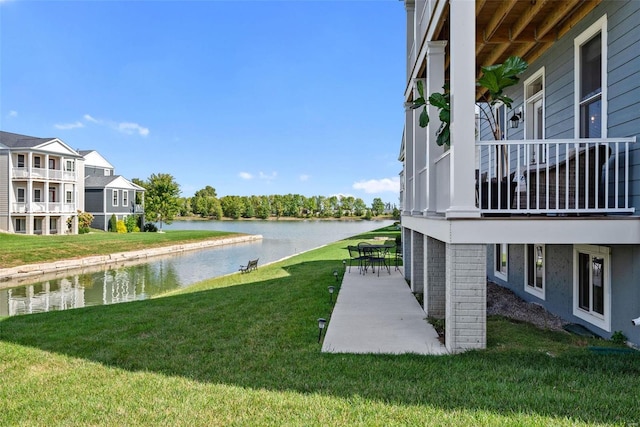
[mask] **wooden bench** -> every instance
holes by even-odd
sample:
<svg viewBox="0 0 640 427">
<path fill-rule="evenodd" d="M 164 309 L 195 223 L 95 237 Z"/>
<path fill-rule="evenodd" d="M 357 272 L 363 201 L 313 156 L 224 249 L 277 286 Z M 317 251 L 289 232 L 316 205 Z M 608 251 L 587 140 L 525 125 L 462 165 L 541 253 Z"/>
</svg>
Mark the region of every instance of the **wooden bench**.
<svg viewBox="0 0 640 427">
<path fill-rule="evenodd" d="M 246 266 L 240 266 L 239 271 L 243 273 L 247 273 L 258 269 L 258 259 L 254 259 L 256 260 L 250 260 L 247 264 Z"/>
</svg>

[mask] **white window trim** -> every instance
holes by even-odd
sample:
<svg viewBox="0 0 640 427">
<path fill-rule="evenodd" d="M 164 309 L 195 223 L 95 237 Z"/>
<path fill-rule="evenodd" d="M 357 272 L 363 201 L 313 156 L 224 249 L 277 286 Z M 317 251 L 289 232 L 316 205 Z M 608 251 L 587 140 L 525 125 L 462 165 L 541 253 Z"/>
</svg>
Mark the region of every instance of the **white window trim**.
<svg viewBox="0 0 640 427">
<path fill-rule="evenodd" d="M 42 191 L 42 189 L 40 188 L 34 188 L 33 191 L 33 201 L 39 203 L 43 202 Z"/>
<path fill-rule="evenodd" d="M 590 245 L 574 245 L 573 278 L 573 315 L 592 324 L 608 332 L 611 332 L 611 265 L 610 248 L 602 246 Z M 600 256 L 604 258 L 605 262 L 605 266 L 603 274 L 604 298 L 604 315 L 585 310 L 579 307 L 579 253 L 583 253 L 592 256 Z"/>
<path fill-rule="evenodd" d="M 544 301 L 546 297 L 546 246 L 543 244 L 533 244 L 534 246 L 538 245 L 542 246 L 543 267 L 542 278 L 542 287 L 543 288 L 539 289 L 535 287 L 529 286 L 528 281 L 529 266 L 528 259 L 528 244 L 524 244 L 524 291 L 539 298 Z"/>
<path fill-rule="evenodd" d="M 507 257 L 506 262 L 505 271 L 504 273 L 500 271 L 495 269 L 497 262 L 498 259 L 501 258 L 501 252 L 499 253 L 497 249 L 498 245 L 502 245 L 500 244 L 495 244 L 494 247 L 494 276 L 505 281 L 508 281 L 509 254 L 509 248 L 507 244 L 507 249 L 506 253 Z"/>
<path fill-rule="evenodd" d="M 128 205 L 128 190 L 122 190 L 122 205 L 123 207 L 127 207 Z"/>
<path fill-rule="evenodd" d="M 27 201 L 27 197 L 26 188 L 24 187 L 17 187 L 16 192 L 16 202 L 19 203 L 26 203 Z M 19 195 L 21 189 L 23 193 L 23 199 L 22 201 L 18 200 L 20 199 Z"/>
<path fill-rule="evenodd" d="M 599 33 L 601 34 L 601 56 L 602 60 L 601 67 L 602 84 L 601 101 L 601 113 L 602 117 L 600 138 L 607 138 L 607 124 L 608 110 L 607 105 L 608 93 L 607 74 L 608 43 L 607 34 L 607 16 L 606 14 L 595 22 L 586 30 L 574 39 L 574 138 L 580 138 L 580 76 L 580 47 Z"/>
<path fill-rule="evenodd" d="M 115 207 L 119 206 L 118 201 L 119 203 L 119 190 L 115 189 L 113 189 L 112 192 L 112 203 L 114 207 Z"/>
<path fill-rule="evenodd" d="M 74 192 L 70 190 L 66 190 L 65 199 L 65 203 L 70 204 L 74 203 L 73 193 Z"/>
<path fill-rule="evenodd" d="M 543 124 L 542 129 L 543 135 L 542 139 L 544 139 L 546 131 L 545 125 L 546 115 L 545 109 L 546 107 L 545 102 L 546 98 L 545 93 L 546 88 L 545 71 L 545 67 L 541 67 L 539 70 L 532 74 L 529 78 L 525 80 L 523 88 L 524 90 L 524 103 L 525 109 L 524 114 L 524 118 L 530 118 L 532 124 L 533 123 L 532 116 L 535 113 L 532 105 L 540 99 L 542 100 L 542 108 L 545 113 L 542 118 Z M 536 80 L 542 80 L 542 85 L 541 90 L 530 96 L 528 94 L 528 89 Z M 524 133 L 525 139 L 530 139 L 531 128 L 525 124 L 524 129 Z"/>
</svg>

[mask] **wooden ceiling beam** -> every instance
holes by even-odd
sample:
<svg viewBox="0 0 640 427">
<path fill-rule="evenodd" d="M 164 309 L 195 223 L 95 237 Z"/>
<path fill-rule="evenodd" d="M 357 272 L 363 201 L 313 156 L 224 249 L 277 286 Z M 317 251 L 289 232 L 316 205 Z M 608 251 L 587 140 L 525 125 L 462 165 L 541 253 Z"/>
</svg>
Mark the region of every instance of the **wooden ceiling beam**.
<svg viewBox="0 0 640 427">
<path fill-rule="evenodd" d="M 571 15 L 571 17 L 562 23 L 562 26 L 558 29 L 557 38 L 561 38 L 579 22 L 598 5 L 603 1 L 601 0 L 588 0 L 583 3 L 581 8 Z"/>
<path fill-rule="evenodd" d="M 549 14 L 546 18 L 536 29 L 536 37 L 541 38 L 548 34 L 553 29 L 565 18 L 569 15 L 572 11 L 582 0 L 564 0 L 555 2 L 554 3 L 555 8 L 553 13 Z"/>
<path fill-rule="evenodd" d="M 489 21 L 483 30 L 482 39 L 483 41 L 490 40 L 509 13 L 518 2 L 518 0 L 503 0 L 502 2 Z M 486 44 L 482 43 L 476 46 L 476 57 L 482 51 Z M 476 3 L 476 13 L 478 13 L 477 5 Z"/>
</svg>

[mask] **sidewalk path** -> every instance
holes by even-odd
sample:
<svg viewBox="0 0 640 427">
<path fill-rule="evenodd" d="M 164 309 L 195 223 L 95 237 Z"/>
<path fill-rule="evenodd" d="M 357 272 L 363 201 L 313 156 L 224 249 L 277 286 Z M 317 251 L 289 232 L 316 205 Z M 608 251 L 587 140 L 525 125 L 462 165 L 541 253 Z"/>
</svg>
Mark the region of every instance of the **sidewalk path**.
<svg viewBox="0 0 640 427">
<path fill-rule="evenodd" d="M 401 273 L 392 267 L 390 275 L 384 269 L 379 276 L 370 272 L 364 275 L 358 273 L 358 268 L 353 268 L 345 273 L 333 312 L 329 320 L 322 348 L 322 352 L 337 353 L 382 353 L 393 354 L 412 353 L 428 355 L 438 355 L 447 354 L 446 348 L 438 339 L 437 331 L 426 320 L 426 314 L 414 296 Z"/>
</svg>

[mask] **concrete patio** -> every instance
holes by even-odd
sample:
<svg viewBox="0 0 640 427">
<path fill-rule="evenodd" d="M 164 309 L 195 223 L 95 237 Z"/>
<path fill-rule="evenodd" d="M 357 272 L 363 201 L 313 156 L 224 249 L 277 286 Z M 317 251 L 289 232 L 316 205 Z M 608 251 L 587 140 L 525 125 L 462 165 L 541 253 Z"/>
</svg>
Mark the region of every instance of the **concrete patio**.
<svg viewBox="0 0 640 427">
<path fill-rule="evenodd" d="M 360 274 L 357 267 L 353 267 L 350 273 L 348 267 L 344 276 L 333 312 L 329 320 L 322 348 L 322 352 L 337 353 L 367 353 L 396 354 L 411 353 L 427 355 L 440 355 L 448 353 L 444 345 L 439 341 L 437 332 L 426 320 L 426 314 L 412 293 L 402 274 L 392 266 L 390 275 L 384 268 L 379 275 L 370 271 L 366 274 Z"/>
</svg>

